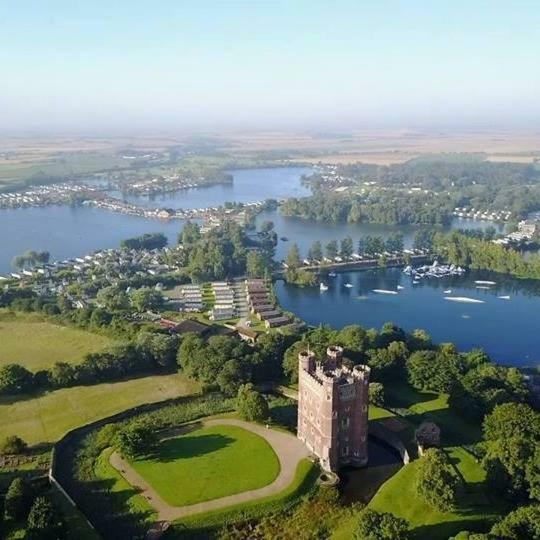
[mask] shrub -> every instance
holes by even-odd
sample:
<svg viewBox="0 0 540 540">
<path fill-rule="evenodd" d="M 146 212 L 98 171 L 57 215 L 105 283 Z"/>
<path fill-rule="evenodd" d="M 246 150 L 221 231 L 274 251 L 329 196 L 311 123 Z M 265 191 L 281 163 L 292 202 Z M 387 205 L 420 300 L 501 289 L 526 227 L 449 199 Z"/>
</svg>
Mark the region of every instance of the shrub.
<svg viewBox="0 0 540 540">
<path fill-rule="evenodd" d="M 459 479 L 449 463 L 445 453 L 439 449 L 433 448 L 427 450 L 425 454 L 419 461 L 415 481 L 415 490 L 420 497 L 431 506 L 440 511 L 450 511 L 454 509 L 456 501 L 457 490 L 459 485 Z"/>
<path fill-rule="evenodd" d="M 33 503 L 28 516 L 27 527 L 27 538 L 35 540 L 56 540 L 63 537 L 63 521 L 61 516 L 50 500 L 44 497 L 37 497 Z"/>
<path fill-rule="evenodd" d="M 15 521 L 18 521 L 26 517 L 31 506 L 33 497 L 31 488 L 24 482 L 22 478 L 17 477 L 11 483 L 6 494 L 4 505 L 6 519 L 11 519 Z"/>
<path fill-rule="evenodd" d="M 384 387 L 382 383 L 369 383 L 369 403 L 376 406 L 383 407 L 385 398 L 384 393 Z"/>
<path fill-rule="evenodd" d="M 28 446 L 26 442 L 17 436 L 7 436 L 0 444 L 0 454 L 21 454 L 25 452 Z"/>
<path fill-rule="evenodd" d="M 355 540 L 406 540 L 408 537 L 408 524 L 406 520 L 396 517 L 392 513 L 378 512 L 368 508 L 361 512 L 357 527 L 354 534 Z"/>
<path fill-rule="evenodd" d="M 269 416 L 269 409 L 267 401 L 260 393 L 256 391 L 251 383 L 240 386 L 238 391 L 237 402 L 237 411 L 242 418 L 249 421 L 261 421 L 267 419 Z"/>
</svg>

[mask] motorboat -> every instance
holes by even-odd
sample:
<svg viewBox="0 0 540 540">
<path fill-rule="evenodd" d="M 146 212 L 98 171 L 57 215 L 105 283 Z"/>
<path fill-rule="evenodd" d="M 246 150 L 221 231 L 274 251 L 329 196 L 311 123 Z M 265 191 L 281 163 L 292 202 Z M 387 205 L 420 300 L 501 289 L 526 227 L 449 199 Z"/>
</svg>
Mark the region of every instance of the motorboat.
<svg viewBox="0 0 540 540">
<path fill-rule="evenodd" d="M 467 303 L 481 304 L 486 303 L 482 300 L 466 297 L 450 297 L 448 296 L 444 298 L 446 299 L 445 300 L 456 302 L 465 303 Z"/>
<path fill-rule="evenodd" d="M 346 283 L 345 282 L 344 287 L 348 288 L 352 288 L 354 286 L 350 283 Z"/>
<path fill-rule="evenodd" d="M 320 291 L 323 292 L 328 290 L 328 286 L 326 284 L 322 283 L 320 283 Z"/>
</svg>

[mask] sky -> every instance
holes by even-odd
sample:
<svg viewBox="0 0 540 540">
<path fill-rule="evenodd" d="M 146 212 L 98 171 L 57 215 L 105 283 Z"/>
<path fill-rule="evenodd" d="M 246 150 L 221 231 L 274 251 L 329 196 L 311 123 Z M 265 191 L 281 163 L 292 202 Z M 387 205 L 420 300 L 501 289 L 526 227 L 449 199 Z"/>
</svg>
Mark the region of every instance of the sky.
<svg viewBox="0 0 540 540">
<path fill-rule="evenodd" d="M 135 0 L 4 0 L 0 1 L 0 130 L 73 130 L 271 128 L 474 127 L 537 127 L 540 120 L 540 0 L 369 0 L 287 0 L 283 1 Z"/>
</svg>

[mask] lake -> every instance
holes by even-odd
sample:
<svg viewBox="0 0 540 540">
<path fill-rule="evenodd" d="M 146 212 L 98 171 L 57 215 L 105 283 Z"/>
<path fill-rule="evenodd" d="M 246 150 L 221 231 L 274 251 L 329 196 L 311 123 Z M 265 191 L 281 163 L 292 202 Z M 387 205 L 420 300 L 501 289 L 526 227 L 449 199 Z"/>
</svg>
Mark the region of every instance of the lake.
<svg viewBox="0 0 540 540">
<path fill-rule="evenodd" d="M 183 228 L 183 220 L 161 221 L 113 213 L 102 209 L 85 207 L 51 206 L 0 211 L 0 275 L 12 271 L 11 262 L 15 256 L 27 250 L 48 250 L 54 261 L 81 255 L 100 249 L 118 247 L 121 240 L 148 232 L 161 232 L 167 235 L 171 243 L 175 243 L 177 235 Z M 229 171 L 234 177 L 233 184 L 224 184 L 178 191 L 174 193 L 156 196 L 152 199 L 147 196 L 128 196 L 128 200 L 139 205 L 156 207 L 187 208 L 197 208 L 222 205 L 227 201 L 253 202 L 269 198 L 299 197 L 309 195 L 309 189 L 301 184 L 301 176 L 310 174 L 311 169 L 300 167 L 242 169 Z M 388 225 L 356 224 L 328 224 L 283 217 L 276 211 L 261 213 L 257 218 L 257 224 L 267 220 L 273 221 L 279 237 L 288 237 L 291 242 L 279 241 L 276 251 L 276 258 L 284 259 L 292 242 L 296 242 L 304 256 L 315 239 L 325 243 L 333 239 L 341 239 L 349 234 L 356 242 L 361 235 L 380 235 L 385 237 L 398 230 L 404 233 L 406 246 L 410 245 L 417 227 L 399 227 Z M 491 223 L 469 220 L 455 220 L 452 227 L 486 227 Z"/>
<path fill-rule="evenodd" d="M 358 324 L 367 328 L 378 328 L 388 320 L 409 331 L 418 328 L 427 329 L 435 342 L 453 341 L 461 351 L 481 346 L 492 358 L 500 363 L 519 366 L 536 365 L 540 362 L 540 334 L 538 330 L 538 314 L 540 307 L 540 282 L 526 281 L 479 272 L 470 272 L 464 276 L 425 280 L 416 285 L 400 269 L 392 268 L 342 273 L 333 278 L 323 279 L 330 289 L 322 293 L 318 288 L 298 288 L 279 281 L 275 284 L 277 295 L 282 308 L 294 313 L 311 325 L 328 324 L 336 328 L 351 324 Z M 464 303 L 446 300 L 445 296 L 473 298 L 484 303 Z M 479 289 L 474 280 L 493 280 L 497 284 L 486 289 Z M 375 293 L 374 289 L 398 291 L 395 295 Z M 345 288 L 346 283 L 352 284 L 352 288 Z M 501 300 L 500 296 L 511 296 Z M 404 289 L 397 290 L 398 285 Z"/>
<path fill-rule="evenodd" d="M 150 232 L 164 232 L 172 243 L 176 243 L 177 233 L 183 229 L 183 221 L 159 221 L 118 214 L 95 208 L 59 206 L 0 210 L 0 275 L 12 271 L 11 262 L 15 256 L 27 250 L 49 251 L 53 260 L 60 260 L 70 257 L 79 256 L 98 249 L 118 247 L 121 240 Z M 305 196 L 310 193 L 309 189 L 302 185 L 300 179 L 302 175 L 311 173 L 311 169 L 299 167 L 283 167 L 277 168 L 243 169 L 227 171 L 234 176 L 234 183 L 178 191 L 174 193 L 157 196 L 152 199 L 146 196 L 129 196 L 128 200 L 142 206 L 181 208 L 197 208 L 222 205 L 227 201 L 254 202 L 270 198 Z"/>
<path fill-rule="evenodd" d="M 517 280 L 496 278 L 498 286 L 490 291 L 475 289 L 472 276 L 424 283 L 414 287 L 397 269 L 343 274 L 329 282 L 330 289 L 322 295 L 318 289 L 297 289 L 278 282 L 277 289 L 283 308 L 296 313 L 310 324 L 327 323 L 337 327 L 353 323 L 377 327 L 389 320 L 407 329 L 426 328 L 436 341 L 455 341 L 462 349 L 481 345 L 497 360 L 518 365 L 538 362 L 540 347 L 536 321 L 540 305 L 540 283 L 531 285 Z M 13 257 L 29 249 L 50 251 L 52 258 L 58 260 L 81 255 L 100 249 L 118 247 L 121 240 L 148 232 L 163 232 L 173 244 L 183 225 L 183 221 L 159 221 L 112 213 L 101 209 L 84 207 L 53 206 L 49 207 L 0 211 L 0 274 L 9 274 Z M 219 205 L 231 200 L 251 202 L 263 199 L 307 195 L 310 191 L 300 183 L 301 174 L 309 174 L 310 169 L 291 167 L 285 168 L 246 169 L 232 171 L 235 183 L 180 191 L 155 198 L 141 197 L 129 198 L 141 205 L 195 208 Z M 287 237 L 289 241 L 279 241 L 276 251 L 276 259 L 284 259 L 292 243 L 297 243 L 303 256 L 316 239 L 324 243 L 350 235 L 355 242 L 363 235 L 380 235 L 385 237 L 398 230 L 404 233 L 406 246 L 410 245 L 417 227 L 401 227 L 365 224 L 327 224 L 282 217 L 277 211 L 260 213 L 256 221 L 273 220 L 279 237 Z M 486 304 L 458 304 L 444 300 L 442 291 L 450 286 L 456 295 L 484 298 Z M 399 283 L 406 288 L 397 296 L 375 295 L 373 288 L 395 288 Z M 491 223 L 466 220 L 454 220 L 452 228 L 486 227 Z M 496 297 L 511 294 L 511 300 L 505 301 Z M 350 290 L 342 286 L 348 280 L 354 285 Z"/>
</svg>

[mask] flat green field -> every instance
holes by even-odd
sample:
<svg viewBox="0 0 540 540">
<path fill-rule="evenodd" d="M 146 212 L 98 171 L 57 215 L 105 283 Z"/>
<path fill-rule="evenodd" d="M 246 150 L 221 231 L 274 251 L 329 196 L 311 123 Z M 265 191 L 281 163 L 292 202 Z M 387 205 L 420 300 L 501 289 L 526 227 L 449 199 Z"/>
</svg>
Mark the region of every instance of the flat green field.
<svg viewBox="0 0 540 540">
<path fill-rule="evenodd" d="M 271 483 L 278 476 L 280 468 L 278 458 L 269 444 L 259 436 L 236 426 L 221 425 L 201 428 L 183 435 L 162 441 L 159 447 L 158 455 L 151 459 L 132 460 L 132 465 L 154 488 L 167 503 L 176 506 L 190 505 L 262 487 Z"/>
<path fill-rule="evenodd" d="M 141 404 L 159 401 L 191 394 L 198 392 L 199 388 L 198 384 L 189 380 L 181 374 L 154 376 L 128 380 L 120 382 L 60 389 L 39 397 L 29 396 L 14 400 L 10 398 L 0 398 L 0 439 L 9 435 L 18 435 L 31 444 L 56 441 L 68 431 L 76 427 L 111 415 Z"/>
<path fill-rule="evenodd" d="M 12 313 L 0 311 L 0 367 L 9 363 L 18 363 L 33 371 L 49 368 L 56 362 L 79 363 L 87 353 L 98 352 L 114 342 L 106 337 L 81 330 L 52 323 L 36 314 Z"/>
</svg>

